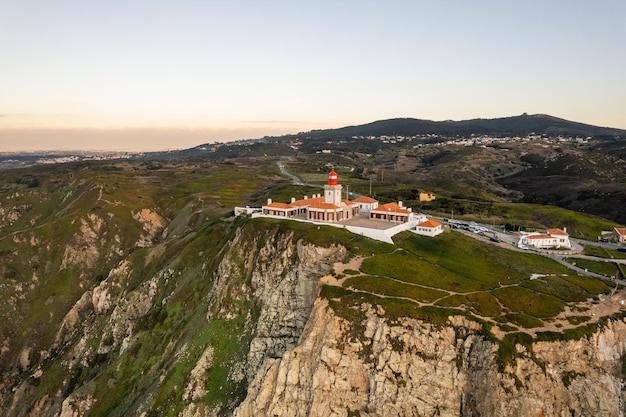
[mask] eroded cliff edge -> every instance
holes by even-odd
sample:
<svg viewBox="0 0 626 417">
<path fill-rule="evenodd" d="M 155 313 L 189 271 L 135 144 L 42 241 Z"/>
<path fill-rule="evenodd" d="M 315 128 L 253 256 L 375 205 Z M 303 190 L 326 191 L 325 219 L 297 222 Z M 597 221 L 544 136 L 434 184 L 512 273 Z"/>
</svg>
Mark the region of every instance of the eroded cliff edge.
<svg viewBox="0 0 626 417">
<path fill-rule="evenodd" d="M 441 327 L 407 317 L 390 324 L 381 308 L 366 304 L 360 306 L 361 323 L 352 323 L 336 315 L 327 300 L 319 298 L 316 302 L 310 319 L 297 346 L 287 351 L 281 359 L 268 360 L 252 383 L 247 397 L 234 414 L 238 417 L 303 416 L 617 416 L 624 415 L 624 382 L 622 372 L 624 350 L 626 343 L 626 324 L 622 321 L 611 321 L 591 337 L 575 341 L 533 343 L 531 355 L 523 345 L 517 345 L 517 360 L 503 370 L 497 359 L 497 344 L 486 340 L 479 330 L 481 326 L 462 317 L 450 317 L 450 326 Z M 355 333 L 355 326 L 362 330 Z"/>
<path fill-rule="evenodd" d="M 198 227 L 131 253 L 113 266 L 99 284 L 85 290 L 61 321 L 55 323 L 49 345 L 40 344 L 38 357 L 29 354 L 34 348 L 26 347 L 15 357 L 22 358 L 2 382 L 2 416 L 106 416 L 113 415 L 160 416 L 390 416 L 439 415 L 452 416 L 617 416 L 624 415 L 623 362 L 626 326 L 623 320 L 610 320 L 599 325 L 595 333 L 572 341 L 536 342 L 516 345 L 514 361 L 503 362 L 498 355 L 500 346 L 477 322 L 452 314 L 444 325 L 390 314 L 369 299 L 347 306 L 333 296 L 319 279 L 333 272 L 333 265 L 351 256 L 349 249 L 323 234 L 322 244 L 303 237 L 308 233 L 281 222 L 233 221 Z"/>
</svg>

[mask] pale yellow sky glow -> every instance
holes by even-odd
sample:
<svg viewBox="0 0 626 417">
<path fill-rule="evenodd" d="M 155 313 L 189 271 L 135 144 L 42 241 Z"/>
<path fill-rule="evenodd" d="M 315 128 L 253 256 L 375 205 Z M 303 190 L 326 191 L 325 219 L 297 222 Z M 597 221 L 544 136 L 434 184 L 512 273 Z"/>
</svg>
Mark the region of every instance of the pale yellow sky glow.
<svg viewBox="0 0 626 417">
<path fill-rule="evenodd" d="M 181 128 L 114 128 L 96 129 L 92 128 L 18 129 L 0 129 L 0 152 L 9 152 L 47 150 L 61 150 L 118 151 L 131 152 L 185 149 L 207 143 L 222 142 L 244 139 L 251 139 L 299 132 L 299 129 L 261 127 L 259 128 L 224 129 L 215 129 L 199 128 L 195 129 Z"/>
<path fill-rule="evenodd" d="M 234 2 L 183 0 L 176 2 L 128 1 L 114 0 L 106 2 L 20 0 L 0 3 L 0 48 L 5 56 L 0 79 L 0 152 L 39 149 L 149 150 L 186 148 L 209 142 L 251 138 L 365 123 L 399 116 L 433 120 L 487 118 L 543 113 L 579 122 L 626 129 L 626 85 L 623 81 L 626 2 L 619 0 L 593 2 L 570 0 L 511 2 L 492 1 L 443 3 L 400 0 L 396 2 L 328 1 L 297 3 L 279 0 L 267 2 L 245 1 Z"/>
</svg>

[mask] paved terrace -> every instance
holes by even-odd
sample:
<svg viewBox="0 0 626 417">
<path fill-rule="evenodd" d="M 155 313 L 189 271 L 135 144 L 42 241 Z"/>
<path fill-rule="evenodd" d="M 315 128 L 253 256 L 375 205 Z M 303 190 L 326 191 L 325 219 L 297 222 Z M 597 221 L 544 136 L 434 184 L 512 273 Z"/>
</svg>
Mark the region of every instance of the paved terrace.
<svg viewBox="0 0 626 417">
<path fill-rule="evenodd" d="M 392 236 L 400 232 L 414 228 L 417 224 L 418 220 L 405 223 L 400 223 L 371 219 L 369 217 L 369 213 L 360 213 L 356 216 L 350 219 L 335 223 L 319 222 L 308 220 L 305 215 L 301 215 L 292 217 L 288 217 L 269 215 L 265 215 L 261 213 L 254 213 L 251 217 L 262 217 L 279 219 L 284 220 L 291 220 L 312 223 L 312 224 L 345 228 L 353 233 L 388 243 L 393 244 Z"/>
</svg>

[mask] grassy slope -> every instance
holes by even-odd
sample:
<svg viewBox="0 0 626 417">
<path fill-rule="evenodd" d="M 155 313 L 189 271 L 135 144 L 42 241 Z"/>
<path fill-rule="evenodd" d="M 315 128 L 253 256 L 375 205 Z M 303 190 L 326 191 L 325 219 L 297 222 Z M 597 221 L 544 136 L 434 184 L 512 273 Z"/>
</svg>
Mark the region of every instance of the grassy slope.
<svg viewBox="0 0 626 417">
<path fill-rule="evenodd" d="M 220 166 L 205 164 L 193 166 L 186 164 L 155 165 L 118 163 L 113 166 L 74 164 L 34 168 L 0 173 L 3 207 L 19 209 L 19 218 L 0 224 L 0 272 L 3 276 L 0 288 L 0 297 L 5 301 L 0 310 L 0 331 L 9 351 L 5 353 L 2 368 L 3 375 L 19 362 L 18 353 L 25 347 L 29 347 L 31 364 L 41 363 L 43 375 L 33 379 L 17 407 L 24 410 L 37 401 L 60 390 L 68 393 L 90 380 L 96 385 L 96 403 L 92 415 L 125 415 L 150 391 L 154 397 L 154 407 L 160 415 L 177 415 L 180 410 L 180 386 L 208 343 L 214 343 L 217 364 L 208 376 L 216 388 L 205 395 L 216 408 L 231 409 L 245 391 L 246 381 L 233 382 L 228 376 L 229 364 L 242 361 L 246 354 L 250 335 L 241 331 L 245 314 L 238 320 L 206 322 L 206 301 L 201 297 L 210 290 L 212 283 L 206 279 L 219 261 L 219 251 L 232 235 L 232 224 L 219 219 L 236 205 L 246 204 L 251 194 L 267 186 L 265 182 L 273 173 L 257 166 L 228 164 Z M 130 295 L 141 283 L 167 271 L 175 280 L 161 279 L 155 308 L 138 322 L 139 330 L 129 350 L 120 356 L 98 354 L 89 359 L 88 368 L 77 367 L 71 376 L 61 362 L 70 360 L 71 352 L 56 351 L 54 360 L 44 360 L 43 356 L 54 340 L 60 321 L 85 291 L 97 285 L 122 258 L 128 259 L 132 274 L 113 287 Z M 172 220 L 170 234 L 161 247 L 165 249 L 156 257 L 149 256 L 151 250 L 134 246 L 143 232 L 140 224 L 132 217 L 132 212 L 146 207 Z M 93 245 L 98 254 L 94 263 L 81 262 L 64 270 L 61 266 L 68 246 L 79 250 Z M 110 337 L 97 331 L 86 342 L 92 352 Z M 86 243 L 78 240 L 83 222 L 90 226 L 95 238 Z M 92 317 L 87 324 L 104 330 L 107 316 Z M 184 347 L 189 352 L 185 360 L 172 360 L 171 353 Z M 19 179 L 37 177 L 37 185 L 30 188 Z M 97 228 L 89 215 L 102 219 L 102 226 Z M 164 376 L 158 388 L 150 386 Z M 234 394 L 225 400 L 224 392 Z M 250 306 L 239 306 L 246 312 Z"/>
<path fill-rule="evenodd" d="M 447 323 L 447 317 L 452 314 L 465 315 L 483 324 L 483 331 L 496 341 L 495 333 L 491 333 L 492 326 L 497 326 L 506 332 L 499 342 L 503 347 L 500 352 L 502 361 L 512 360 L 509 344 L 522 340 L 529 345 L 533 339 L 526 329 L 537 329 L 552 321 L 568 307 L 579 313 L 569 322 L 578 325 L 579 331 L 569 330 L 561 334 L 537 333 L 537 339 L 580 337 L 593 329 L 586 324 L 593 318 L 585 315 L 586 308 L 581 307 L 580 303 L 611 291 L 612 287 L 603 281 L 576 275 L 563 266 L 547 258 L 523 252 L 513 251 L 482 243 L 460 233 L 448 232 L 435 238 L 421 237 L 408 232 L 398 236 L 397 249 L 374 252 L 364 260 L 359 271 L 352 271 L 341 289 L 327 286 L 322 291 L 338 314 L 354 321 L 352 307 L 366 302 L 383 307 L 389 319 L 394 320 L 401 316 L 409 316 L 443 324 Z M 534 278 L 532 274 L 542 274 L 540 278 Z"/>
<path fill-rule="evenodd" d="M 154 405 L 147 415 L 176 415 L 182 411 L 181 390 L 193 365 L 208 345 L 214 346 L 215 364 L 206 374 L 210 387 L 202 401 L 220 410 L 230 410 L 245 392 L 245 383 L 229 378 L 229 370 L 245 356 L 251 334 L 242 331 L 244 317 L 255 318 L 254 306 L 234 303 L 226 309 L 240 312 L 233 320 L 206 320 L 207 308 L 203 295 L 209 293 L 213 284 L 208 278 L 220 259 L 220 250 L 238 226 L 220 217 L 237 205 L 264 201 L 268 196 L 280 201 L 273 192 L 278 178 L 274 160 L 261 163 L 195 164 L 78 164 L 13 171 L 0 175 L 0 196 L 11 204 L 25 207 L 17 220 L 0 228 L 0 258 L 4 279 L 0 297 L 14 299 L 19 313 L 3 307 L 1 333 L 15 356 L 5 366 L 17 362 L 17 352 L 26 344 L 42 352 L 54 338 L 59 321 L 84 291 L 96 285 L 123 256 L 129 260 L 133 273 L 119 287 L 130 293 L 143 282 L 167 270 L 175 279 L 161 278 L 155 306 L 140 322 L 130 348 L 121 355 L 95 355 L 87 367 L 66 376 L 60 361 L 70 356 L 43 362 L 44 375 L 31 381 L 34 388 L 21 406 L 25 409 L 47 394 L 61 389 L 68 392 L 90 380 L 96 385 L 97 401 L 92 415 L 125 415 L 150 395 Z M 295 236 L 322 246 L 341 244 L 347 248 L 350 256 L 368 256 L 361 269 L 347 281 L 344 288 L 325 286 L 322 291 L 338 313 L 351 318 L 356 314 L 352 306 L 365 302 L 383 305 L 388 317 L 412 316 L 444 324 L 450 314 L 464 314 L 484 322 L 487 333 L 494 323 L 513 330 L 535 327 L 570 304 L 611 290 L 600 282 L 570 275 L 562 266 L 532 255 L 506 251 L 451 232 L 433 240 L 404 233 L 393 246 L 351 234 L 343 229 L 313 226 L 296 222 L 256 219 L 247 222 L 252 231 L 278 227 L 279 232 L 295 232 Z M 90 213 L 108 219 L 98 236 L 100 254 L 94 266 L 59 272 L 65 248 L 72 243 L 81 221 Z M 170 234 L 159 257 L 150 258 L 151 250 L 134 247 L 141 231 L 130 212 L 149 207 L 171 220 Z M 282 180 L 278 196 L 310 194 L 316 189 L 290 186 Z M 102 335 L 96 332 L 88 342 L 95 350 L 102 342 Z M 543 281 L 528 281 L 532 273 L 552 274 Z M 412 186 L 399 183 L 391 192 L 400 193 Z M 188 353 L 179 359 L 172 355 L 183 348 Z M 16 296 L 14 285 L 29 289 Z M 39 179 L 37 185 L 28 189 L 32 177 Z M 113 249 L 120 250 L 122 255 L 112 256 Z"/>
<path fill-rule="evenodd" d="M 383 202 L 400 200 L 417 212 L 421 211 L 448 217 L 452 216 L 485 223 L 502 225 L 509 223 L 520 225 L 528 229 L 567 228 L 571 235 L 579 238 L 595 240 L 602 230 L 610 230 L 620 224 L 599 217 L 555 206 L 509 202 L 519 200 L 522 195 L 501 187 L 497 182 L 501 176 L 527 168 L 527 164 L 520 161 L 519 152 L 539 152 L 538 158 L 549 160 L 558 154 L 554 149 L 544 149 L 538 144 L 514 144 L 514 150 L 458 146 L 412 149 L 410 144 L 391 147 L 383 147 L 367 158 L 358 153 L 345 151 L 341 153 L 328 155 L 303 155 L 284 163 L 288 170 L 313 184 L 325 184 L 329 160 L 340 175 L 340 182 L 351 191 L 366 195 L 370 194 Z M 301 187 L 301 189 L 275 193 L 274 201 L 289 201 L 290 197 L 300 197 L 320 190 Z M 431 202 L 419 202 L 419 192 L 434 192 L 438 198 Z"/>
</svg>

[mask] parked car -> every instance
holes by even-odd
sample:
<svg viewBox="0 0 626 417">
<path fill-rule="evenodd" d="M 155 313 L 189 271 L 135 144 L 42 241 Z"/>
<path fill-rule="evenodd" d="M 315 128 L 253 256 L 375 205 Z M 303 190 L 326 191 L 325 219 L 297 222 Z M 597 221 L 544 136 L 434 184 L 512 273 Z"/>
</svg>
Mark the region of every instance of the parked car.
<svg viewBox="0 0 626 417">
<path fill-rule="evenodd" d="M 619 247 L 621 248 L 617 248 L 616 250 L 622 252 L 626 252 L 626 247 Z"/>
<path fill-rule="evenodd" d="M 490 241 L 498 243 L 501 241 L 500 239 L 494 236 L 492 236 L 491 238 L 490 236 Z"/>
</svg>

